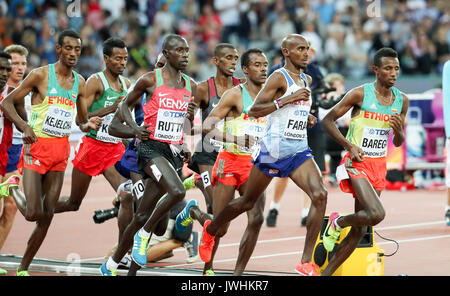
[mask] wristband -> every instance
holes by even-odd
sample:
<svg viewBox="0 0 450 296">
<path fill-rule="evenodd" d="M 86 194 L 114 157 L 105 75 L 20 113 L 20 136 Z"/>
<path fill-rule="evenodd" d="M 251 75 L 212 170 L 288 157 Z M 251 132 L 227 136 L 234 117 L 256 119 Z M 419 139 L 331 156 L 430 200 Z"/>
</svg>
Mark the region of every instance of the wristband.
<svg viewBox="0 0 450 296">
<path fill-rule="evenodd" d="M 280 109 L 281 107 L 282 109 L 283 105 L 281 101 L 281 98 L 278 98 L 276 101 Z"/>
<path fill-rule="evenodd" d="M 280 108 L 276 100 L 273 101 L 273 102 L 277 110 L 280 109 Z"/>
</svg>

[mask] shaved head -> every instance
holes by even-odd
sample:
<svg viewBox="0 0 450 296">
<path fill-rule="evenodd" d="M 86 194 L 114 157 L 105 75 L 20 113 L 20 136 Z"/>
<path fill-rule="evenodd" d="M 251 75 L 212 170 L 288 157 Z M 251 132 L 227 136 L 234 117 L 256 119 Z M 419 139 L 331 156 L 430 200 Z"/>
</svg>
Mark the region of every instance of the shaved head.
<svg viewBox="0 0 450 296">
<path fill-rule="evenodd" d="M 162 47 L 163 50 L 169 50 L 171 49 L 178 44 L 179 41 L 188 43 L 187 42 L 185 38 L 179 35 L 175 34 L 170 34 L 166 36 L 163 42 Z"/>
<path fill-rule="evenodd" d="M 284 48 L 285 49 L 289 49 L 296 45 L 300 42 L 306 42 L 306 44 L 309 44 L 307 40 L 303 35 L 297 34 L 290 34 L 283 38 L 281 46 L 282 52 Z"/>
</svg>

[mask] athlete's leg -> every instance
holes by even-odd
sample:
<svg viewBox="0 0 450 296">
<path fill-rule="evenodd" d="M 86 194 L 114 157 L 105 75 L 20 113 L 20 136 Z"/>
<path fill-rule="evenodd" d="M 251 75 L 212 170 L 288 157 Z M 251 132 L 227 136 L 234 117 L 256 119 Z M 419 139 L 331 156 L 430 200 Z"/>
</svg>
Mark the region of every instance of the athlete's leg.
<svg viewBox="0 0 450 296">
<path fill-rule="evenodd" d="M 64 178 L 64 172 L 56 171 L 50 171 L 42 177 L 42 190 L 44 198 L 42 206 L 43 212 L 36 221 L 36 226 L 28 241 L 26 249 L 20 265 L 19 266 L 18 271 L 27 270 L 30 264 L 40 247 L 46 235 L 54 215 L 55 205 L 60 195 Z M 24 184 L 28 184 L 26 180 Z"/>
<path fill-rule="evenodd" d="M 235 194 L 236 186 L 230 185 L 226 185 L 217 180 L 216 179 L 213 189 L 213 214 L 216 218 L 222 211 L 233 199 Z M 213 261 L 217 250 L 220 243 L 220 237 L 217 236 L 215 239 L 215 243 L 214 245 L 210 262 L 205 263 L 203 271 L 205 274 L 206 270 L 213 269 Z M 224 231 L 226 232 L 228 228 L 229 224 L 228 222 L 224 227 Z"/>
<path fill-rule="evenodd" d="M 71 187 L 71 191 L 70 196 L 61 196 L 57 202 L 55 213 L 60 213 L 70 211 L 78 211 L 83 199 L 85 197 L 91 181 L 93 177 L 81 171 L 74 166 L 72 170 Z"/>
<path fill-rule="evenodd" d="M 3 200 L 3 208 L 2 213 L 0 217 L 0 250 L 1 250 L 9 234 L 14 222 L 15 216 L 17 212 L 17 207 L 12 197 L 3 198 L 0 202 L 0 209 Z M 6 174 L 0 182 L 4 182 L 10 177 L 19 173 L 15 171 Z"/>
<path fill-rule="evenodd" d="M 42 180 L 43 176 L 39 174 L 39 173 L 24 167 L 23 170 L 23 192 L 17 187 L 10 188 L 10 196 L 13 197 L 18 209 L 27 221 L 37 221 L 43 213 L 42 192 Z"/>
<path fill-rule="evenodd" d="M 205 198 L 207 210 L 207 213 L 211 214 L 213 211 L 213 205 L 212 207 L 213 199 L 213 187 L 211 183 L 211 179 L 213 166 L 209 165 L 200 165 L 199 163 L 198 167 L 202 178 L 198 180 L 197 179 L 196 185 L 202 192 Z M 206 174 L 207 171 L 207 176 Z"/>
<path fill-rule="evenodd" d="M 251 210 L 247 211 L 248 224 L 246 229 L 241 240 L 239 248 L 239 253 L 233 275 L 238 276 L 242 275 L 249 260 L 253 252 L 256 245 L 260 230 L 264 220 L 265 193 L 263 193 L 259 198 Z M 243 196 L 247 186 L 247 182 L 241 186 L 238 192 Z"/>
<path fill-rule="evenodd" d="M 311 198 L 311 206 L 307 223 L 307 230 L 302 258 L 302 263 L 311 262 L 312 260 L 312 255 L 317 237 L 322 225 L 326 207 L 327 199 L 327 191 L 323 185 L 322 178 L 320 171 L 314 160 L 312 158 L 307 160 L 289 175 L 293 182 L 298 186 Z"/>
</svg>

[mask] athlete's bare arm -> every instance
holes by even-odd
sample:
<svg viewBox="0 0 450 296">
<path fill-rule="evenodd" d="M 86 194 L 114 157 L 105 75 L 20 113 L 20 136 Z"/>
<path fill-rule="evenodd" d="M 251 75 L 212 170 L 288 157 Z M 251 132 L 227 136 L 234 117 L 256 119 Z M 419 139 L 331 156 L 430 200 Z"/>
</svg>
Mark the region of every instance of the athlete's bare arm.
<svg viewBox="0 0 450 296">
<path fill-rule="evenodd" d="M 278 72 L 274 72 L 268 79 L 263 88 L 258 94 L 252 106 L 249 111 L 249 116 L 257 118 L 265 116 L 277 110 L 274 100 L 276 100 L 282 96 L 286 92 L 287 84 L 283 75 Z M 305 88 L 301 88 L 294 93 L 284 97 L 280 101 L 281 105 L 285 105 L 296 101 L 303 100 L 309 100 L 310 92 L 309 88 L 303 87 Z"/>
<path fill-rule="evenodd" d="M 86 91 L 85 86 L 86 88 L 86 83 L 83 77 L 79 74 L 79 84 L 78 97 L 76 101 L 77 114 L 76 119 L 76 123 L 79 127 L 82 132 L 87 132 L 92 129 L 97 130 L 100 128 L 103 119 L 97 116 L 92 117 L 88 119 L 87 112 L 87 105 L 85 93 Z"/>
<path fill-rule="evenodd" d="M 332 108 L 322 121 L 322 126 L 327 133 L 338 143 L 351 154 L 352 160 L 360 162 L 364 160 L 364 154 L 363 150 L 359 147 L 349 142 L 342 134 L 335 125 L 335 121 L 344 115 L 352 108 L 352 117 L 357 116 L 361 109 L 362 103 L 364 96 L 364 91 L 363 87 L 357 87 L 348 92 L 340 102 Z"/>
<path fill-rule="evenodd" d="M 403 143 L 405 139 L 404 130 L 404 126 L 407 112 L 409 104 L 409 98 L 403 93 L 402 92 L 403 100 L 403 105 L 401 113 L 399 114 L 392 115 L 389 122 L 394 132 L 393 137 L 393 144 L 397 147 L 398 147 L 403 144 Z"/>
<path fill-rule="evenodd" d="M 124 120 L 122 119 L 121 114 L 120 112 L 115 112 L 114 116 L 108 128 L 108 133 L 113 136 L 121 138 L 134 138 L 135 136 L 134 130 L 130 127 L 128 125 L 124 124 Z M 148 125 L 143 126 L 148 128 Z M 124 103 L 123 102 L 119 105 L 119 106 Z"/>
<path fill-rule="evenodd" d="M 24 97 L 33 91 L 32 102 L 36 100 L 36 97 L 42 101 L 46 91 L 40 89 L 43 83 L 47 84 L 48 70 L 47 72 L 44 66 L 31 71 L 20 85 L 2 101 L 2 108 L 6 115 L 23 134 L 23 142 L 26 144 L 30 144 L 37 141 L 37 137 L 32 129 L 28 124 L 18 113 L 16 106 L 25 106 Z M 44 94 L 41 92 L 44 91 Z"/>
</svg>

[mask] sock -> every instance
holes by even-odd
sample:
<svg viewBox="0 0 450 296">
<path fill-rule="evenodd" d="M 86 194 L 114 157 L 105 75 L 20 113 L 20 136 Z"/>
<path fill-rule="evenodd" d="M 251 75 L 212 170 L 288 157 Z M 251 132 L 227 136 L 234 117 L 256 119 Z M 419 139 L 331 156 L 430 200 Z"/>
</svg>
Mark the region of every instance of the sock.
<svg viewBox="0 0 450 296">
<path fill-rule="evenodd" d="M 139 231 L 139 236 L 143 238 L 147 238 L 147 240 L 150 236 L 150 233 L 144 230 L 144 228 L 141 228 Z"/>
<path fill-rule="evenodd" d="M 342 228 L 337 224 L 339 223 L 337 223 L 340 218 L 339 216 L 338 219 L 337 217 L 334 221 L 334 224 L 337 230 L 341 230 Z"/>
<path fill-rule="evenodd" d="M 272 201 L 271 200 L 270 209 L 277 209 L 275 210 L 279 211 L 280 205 L 279 203 L 274 203 L 276 202 Z"/>
<path fill-rule="evenodd" d="M 309 208 L 303 208 L 302 211 L 302 218 L 305 217 L 307 217 L 309 213 Z"/>
<path fill-rule="evenodd" d="M 117 263 L 111 258 L 113 257 L 109 257 L 106 264 L 107 269 L 112 270 L 114 270 L 118 268 L 119 263 Z"/>
</svg>

